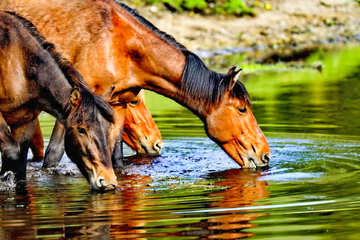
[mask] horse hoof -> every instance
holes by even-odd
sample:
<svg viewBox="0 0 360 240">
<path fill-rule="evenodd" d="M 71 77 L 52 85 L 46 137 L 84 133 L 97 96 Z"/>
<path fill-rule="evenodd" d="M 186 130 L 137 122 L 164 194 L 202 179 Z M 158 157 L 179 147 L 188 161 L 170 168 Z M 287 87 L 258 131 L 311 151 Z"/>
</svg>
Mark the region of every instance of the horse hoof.
<svg viewBox="0 0 360 240">
<path fill-rule="evenodd" d="M 45 160 L 42 166 L 42 169 L 44 169 L 54 168 L 58 165 L 57 164 L 49 163 L 48 164 Z"/>
<path fill-rule="evenodd" d="M 30 159 L 29 158 L 29 162 L 40 162 L 44 161 L 44 157 L 34 157 Z"/>
<path fill-rule="evenodd" d="M 2 175 L 0 177 L 0 190 L 5 191 L 7 191 L 15 188 L 16 186 L 15 178 L 15 174 L 11 171 L 7 171 Z"/>
</svg>

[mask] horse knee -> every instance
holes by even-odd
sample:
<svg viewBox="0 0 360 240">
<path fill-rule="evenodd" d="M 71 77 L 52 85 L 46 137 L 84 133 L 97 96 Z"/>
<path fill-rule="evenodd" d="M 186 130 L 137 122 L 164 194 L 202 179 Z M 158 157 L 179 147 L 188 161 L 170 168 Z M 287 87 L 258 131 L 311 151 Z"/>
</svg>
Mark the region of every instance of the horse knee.
<svg viewBox="0 0 360 240">
<path fill-rule="evenodd" d="M 0 174 L 3 174 L 7 172 L 8 171 L 10 171 L 16 174 L 19 172 L 20 154 L 20 146 L 12 145 L 4 148 L 2 148 L 2 153 L 1 151 L 2 157 L 1 155 L 2 160 L 2 164 Z"/>
<path fill-rule="evenodd" d="M 8 146 L 2 149 L 1 153 L 2 155 L 2 161 L 14 160 L 18 160 L 20 157 L 20 150 L 21 150 L 19 145 L 10 145 L 12 146 Z"/>
</svg>

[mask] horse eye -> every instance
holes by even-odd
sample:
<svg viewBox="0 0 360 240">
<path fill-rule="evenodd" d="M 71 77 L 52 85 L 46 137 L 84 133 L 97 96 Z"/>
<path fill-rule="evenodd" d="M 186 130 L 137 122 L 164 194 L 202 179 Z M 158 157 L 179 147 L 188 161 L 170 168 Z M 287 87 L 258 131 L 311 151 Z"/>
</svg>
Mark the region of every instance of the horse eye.
<svg viewBox="0 0 360 240">
<path fill-rule="evenodd" d="M 83 135 L 86 135 L 87 134 L 85 129 L 81 127 L 79 127 L 78 130 L 79 133 Z"/>
<path fill-rule="evenodd" d="M 247 108 L 246 107 L 238 109 L 239 112 L 243 114 L 247 113 Z"/>
<path fill-rule="evenodd" d="M 132 101 L 128 103 L 133 106 L 138 106 L 139 102 L 137 101 Z"/>
</svg>

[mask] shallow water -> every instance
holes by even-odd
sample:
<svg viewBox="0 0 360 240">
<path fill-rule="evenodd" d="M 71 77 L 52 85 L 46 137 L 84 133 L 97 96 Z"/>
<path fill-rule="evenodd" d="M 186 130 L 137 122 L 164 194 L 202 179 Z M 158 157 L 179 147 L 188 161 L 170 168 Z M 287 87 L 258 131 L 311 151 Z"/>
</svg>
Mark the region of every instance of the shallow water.
<svg viewBox="0 0 360 240">
<path fill-rule="evenodd" d="M 73 238 L 106 239 L 110 238 L 175 239 L 235 239 L 251 237 L 261 239 L 359 239 L 360 235 L 357 229 L 360 212 L 360 114 L 360 82 L 360 47 L 350 47 L 316 52 L 305 61 L 310 62 L 322 61 L 324 68 L 322 73 L 312 69 L 289 69 L 279 72 L 270 71 L 246 75 L 246 66 L 242 78 L 253 100 L 253 111 L 270 144 L 272 158 L 269 169 L 242 170 L 215 144 L 205 136 L 201 122 L 184 108 L 155 94 L 147 93 L 146 102 L 162 133 L 164 140 L 164 148 L 160 157 L 128 157 L 125 168 L 116 172 L 119 185 L 116 191 L 101 194 L 91 193 L 88 184 L 68 158 L 64 156 L 59 167 L 50 171 L 40 170 L 41 163 L 31 163 L 25 188 L 0 194 L 0 239 L 46 239 Z M 42 125 L 46 138 L 50 135 L 53 119 L 47 115 L 42 115 Z M 230 66 L 237 63 L 226 57 L 217 57 L 208 61 L 226 62 Z M 133 153 L 126 147 L 125 154 L 129 156 Z"/>
</svg>

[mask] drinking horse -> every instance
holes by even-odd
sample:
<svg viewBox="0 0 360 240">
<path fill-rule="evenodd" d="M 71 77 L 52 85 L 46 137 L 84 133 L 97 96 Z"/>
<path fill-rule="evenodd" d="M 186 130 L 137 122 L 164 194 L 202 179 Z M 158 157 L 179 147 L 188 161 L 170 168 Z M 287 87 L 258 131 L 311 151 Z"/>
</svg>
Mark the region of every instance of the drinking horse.
<svg viewBox="0 0 360 240">
<path fill-rule="evenodd" d="M 128 102 L 126 111 L 122 141 L 138 154 L 158 155 L 162 149 L 163 145 L 160 132 L 151 115 L 145 104 L 145 95 L 144 90 L 141 90 L 138 95 Z"/>
<path fill-rule="evenodd" d="M 111 162 L 111 146 L 113 146 L 111 132 L 114 120 L 114 114 L 110 105 L 99 96 L 91 92 L 81 76 L 70 63 L 55 52 L 54 46 L 46 41 L 29 21 L 12 13 L 0 12 L 0 139 L 0 148 L 2 159 L 1 175 L 7 184 L 11 185 L 12 180 L 26 180 L 26 165 L 29 142 L 34 132 L 37 117 L 41 111 L 45 111 L 57 118 L 65 127 L 65 149 L 71 160 L 75 162 L 81 172 L 89 182 L 92 190 L 105 190 L 114 189 L 117 183 Z"/>
<path fill-rule="evenodd" d="M 259 127 L 251 110 L 250 98 L 243 84 L 237 80 L 241 71 L 231 67 L 227 74 L 218 73 L 207 68 L 200 58 L 180 44 L 172 37 L 158 29 L 135 11 L 124 4 L 116 1 L 106 0 L 75 0 L 70 2 L 65 0 L 19 0 L 15 1 L 3 0 L 0 4 L 0 8 L 16 11 L 21 15 L 29 18 L 47 38 L 56 44 L 82 74 L 91 88 L 97 93 L 101 93 L 111 86 L 115 87 L 108 103 L 125 101 L 137 94 L 139 88 L 147 89 L 172 99 L 189 109 L 203 121 L 206 133 L 216 143 L 233 159 L 244 168 L 254 168 L 268 165 L 270 158 L 270 150 L 264 134 Z M 116 111 L 118 118 L 125 107 L 121 105 Z"/>
<path fill-rule="evenodd" d="M 136 152 L 136 154 L 158 155 L 162 149 L 163 145 L 160 132 L 144 102 L 145 95 L 142 89 L 136 97 L 127 103 L 127 111 L 125 116 L 124 129 L 122 137 L 122 141 L 126 143 L 130 148 Z M 33 155 L 32 161 L 38 162 L 44 160 L 44 143 L 38 119 L 32 140 L 30 141 L 30 145 Z M 44 162 L 44 167 L 55 167 L 60 160 L 63 153 L 63 147 L 56 154 L 61 156 L 49 163 L 49 154 L 57 149 L 55 144 L 51 144 L 47 149 L 47 161 Z"/>
</svg>

